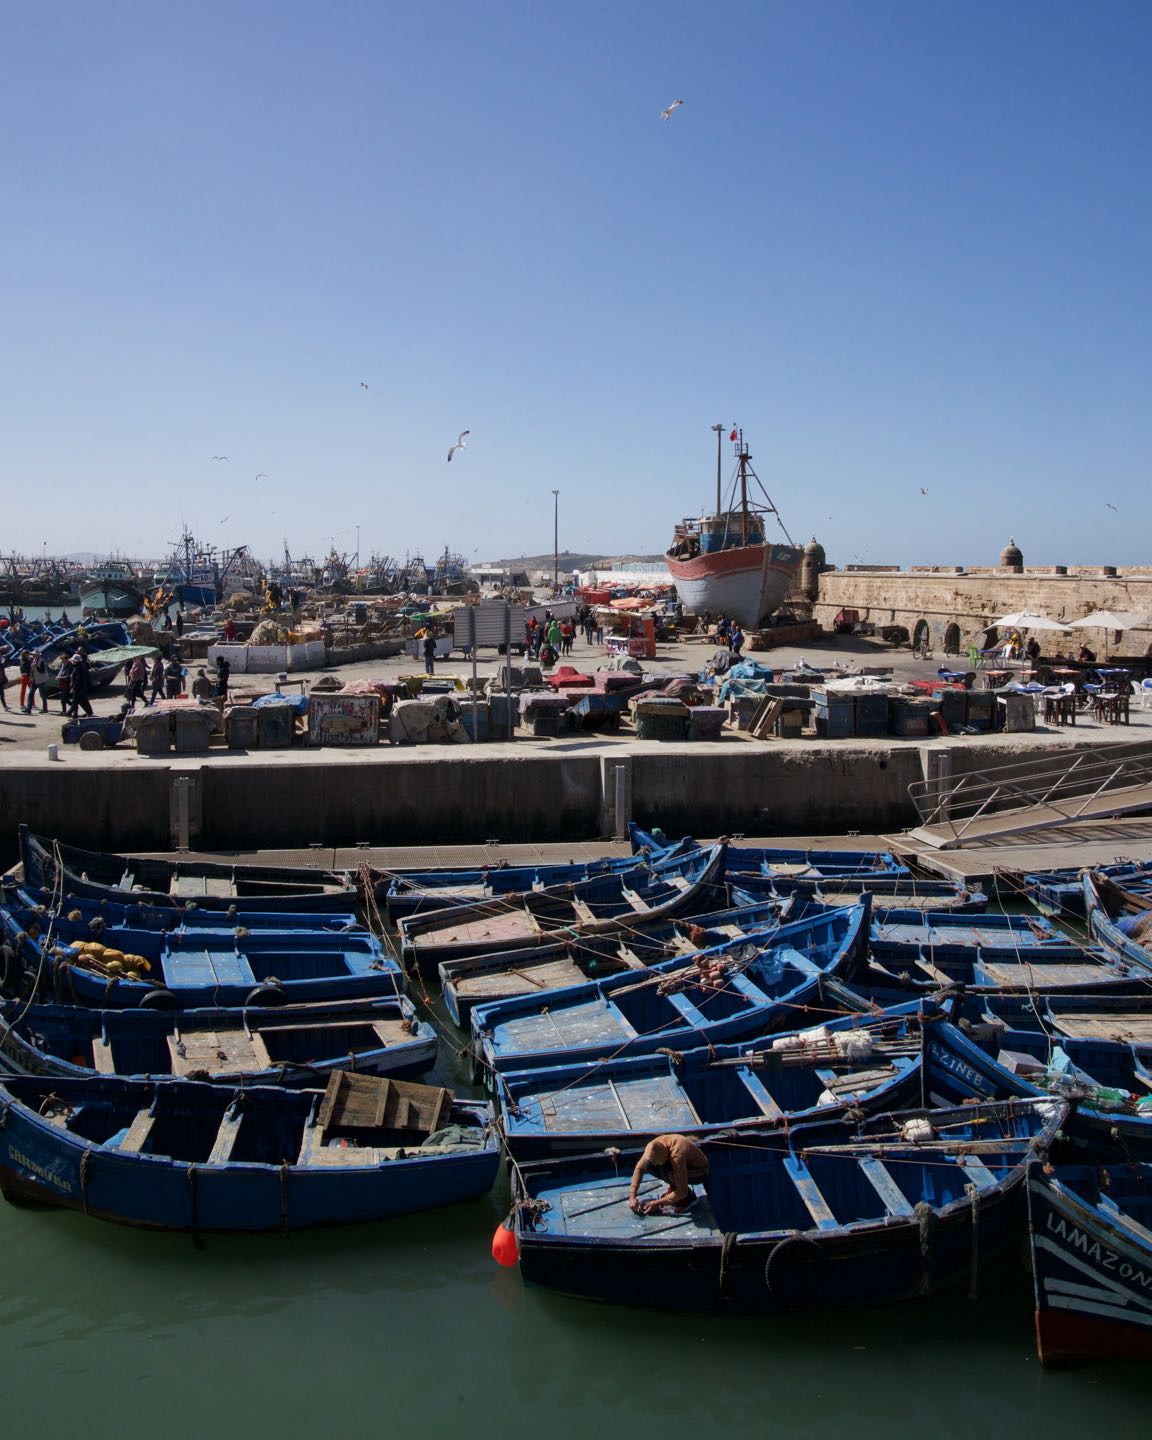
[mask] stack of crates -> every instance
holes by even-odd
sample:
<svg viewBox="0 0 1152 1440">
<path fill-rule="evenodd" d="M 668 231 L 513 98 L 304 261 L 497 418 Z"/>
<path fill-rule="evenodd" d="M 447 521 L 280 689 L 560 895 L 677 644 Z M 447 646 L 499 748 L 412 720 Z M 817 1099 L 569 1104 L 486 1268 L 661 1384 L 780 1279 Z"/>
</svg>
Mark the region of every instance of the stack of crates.
<svg viewBox="0 0 1152 1440">
<path fill-rule="evenodd" d="M 533 734 L 537 736 L 555 737 L 569 732 L 572 727 L 569 698 L 563 696 L 549 695 L 532 696 L 525 708 L 525 716 L 531 726 Z"/>
<path fill-rule="evenodd" d="M 815 728 L 818 736 L 830 739 L 853 737 L 856 733 L 856 706 L 857 696 L 853 693 L 816 689 L 811 693 L 815 704 Z"/>
<path fill-rule="evenodd" d="M 934 703 L 940 711 L 945 725 L 950 732 L 955 732 L 959 727 L 968 725 L 968 692 L 962 688 L 953 686 L 944 686 L 933 691 Z"/>
<path fill-rule="evenodd" d="M 633 714 L 638 738 L 643 740 L 682 741 L 688 739 L 689 709 L 682 702 L 671 697 L 652 697 L 634 701 Z"/>
<path fill-rule="evenodd" d="M 923 737 L 933 733 L 935 729 L 933 715 L 937 707 L 937 702 L 933 700 L 921 700 L 894 697 L 890 706 L 890 732 L 896 735 L 907 737 Z"/>
<path fill-rule="evenodd" d="M 856 694 L 855 720 L 857 736 L 869 738 L 883 737 L 888 734 L 889 718 L 889 695 L 881 693 L 865 693 Z"/>
<path fill-rule="evenodd" d="M 257 731 L 259 748 L 289 748 L 293 745 L 295 728 L 294 723 L 296 712 L 292 705 L 285 703 L 258 706 L 258 720 Z"/>
<path fill-rule="evenodd" d="M 983 732 L 990 731 L 996 727 L 997 719 L 995 693 L 990 691 L 973 691 L 966 692 L 966 723 L 970 729 Z"/>
<path fill-rule="evenodd" d="M 690 708 L 688 718 L 688 739 L 694 741 L 721 740 L 722 728 L 726 715 L 725 707 L 698 706 Z"/>
</svg>

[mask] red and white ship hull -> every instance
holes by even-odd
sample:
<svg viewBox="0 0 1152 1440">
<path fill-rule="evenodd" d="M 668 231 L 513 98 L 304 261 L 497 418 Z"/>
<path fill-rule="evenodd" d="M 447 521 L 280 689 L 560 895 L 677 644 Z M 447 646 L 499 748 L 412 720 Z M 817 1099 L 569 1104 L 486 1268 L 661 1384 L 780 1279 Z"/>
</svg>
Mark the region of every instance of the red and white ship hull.
<svg viewBox="0 0 1152 1440">
<path fill-rule="evenodd" d="M 803 560 L 803 550 L 793 546 L 760 544 L 724 549 L 698 555 L 690 559 L 678 559 L 669 553 L 667 564 L 681 602 L 685 609 L 697 614 L 707 611 L 736 621 L 746 629 L 757 629 L 761 620 L 784 602 L 795 585 Z"/>
</svg>

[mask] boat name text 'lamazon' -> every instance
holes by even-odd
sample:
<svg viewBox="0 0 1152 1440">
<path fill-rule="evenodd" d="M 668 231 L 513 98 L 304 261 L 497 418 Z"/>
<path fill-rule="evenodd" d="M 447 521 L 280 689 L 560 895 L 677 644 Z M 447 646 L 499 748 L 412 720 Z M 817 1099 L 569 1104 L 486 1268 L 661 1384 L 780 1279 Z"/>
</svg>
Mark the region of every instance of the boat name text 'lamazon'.
<svg viewBox="0 0 1152 1440">
<path fill-rule="evenodd" d="M 1122 1258 L 1116 1251 L 1104 1247 L 1084 1230 L 1049 1211 L 1047 1218 L 1047 1229 L 1071 1249 L 1078 1251 L 1088 1259 L 1097 1262 L 1104 1271 L 1113 1271 L 1126 1281 L 1134 1281 L 1146 1290 L 1152 1291 L 1152 1275 Z"/>
</svg>

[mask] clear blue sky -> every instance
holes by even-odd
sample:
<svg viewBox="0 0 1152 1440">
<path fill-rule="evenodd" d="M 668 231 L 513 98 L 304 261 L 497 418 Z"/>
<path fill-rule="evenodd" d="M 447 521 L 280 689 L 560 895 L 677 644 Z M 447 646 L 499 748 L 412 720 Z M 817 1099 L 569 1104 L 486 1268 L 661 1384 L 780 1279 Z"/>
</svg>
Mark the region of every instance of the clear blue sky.
<svg viewBox="0 0 1152 1440">
<path fill-rule="evenodd" d="M 714 476 L 713 421 L 743 424 L 760 474 L 796 538 L 819 534 L 833 561 L 990 563 L 1011 532 L 1036 563 L 1150 562 L 1152 424 L 1152 4 L 1050 0 L 731 0 L 727 3 L 385 3 L 381 0 L 7 0 L 0 9 L 0 480 L 0 549 L 159 553 L 185 520 L 214 543 L 248 541 L 257 552 L 353 549 L 432 554 L 446 543 L 478 559 L 552 548 L 552 487 L 560 488 L 561 549 L 663 550 L 674 519 L 707 501 Z M 470 448 L 447 465 L 447 445 L 467 426 Z"/>
</svg>

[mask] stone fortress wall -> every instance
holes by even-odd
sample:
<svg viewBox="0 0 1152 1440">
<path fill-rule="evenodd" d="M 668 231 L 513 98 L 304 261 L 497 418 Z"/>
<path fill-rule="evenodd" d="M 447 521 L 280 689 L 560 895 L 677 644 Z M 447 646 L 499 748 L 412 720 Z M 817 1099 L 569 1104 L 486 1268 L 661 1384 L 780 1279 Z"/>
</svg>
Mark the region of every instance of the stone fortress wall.
<svg viewBox="0 0 1152 1440">
<path fill-rule="evenodd" d="M 1099 655 L 1144 656 L 1152 647 L 1152 566 L 1126 567 L 1026 566 L 1013 541 L 1004 549 L 999 567 L 914 566 L 906 570 L 893 566 L 827 568 L 822 548 L 814 540 L 807 548 L 800 589 L 815 618 L 830 632 L 841 609 L 858 610 L 860 619 L 881 626 L 902 626 L 913 639 L 925 629 L 937 653 L 962 653 L 969 643 L 982 646 L 986 627 L 999 616 L 1026 610 L 1060 621 L 1072 621 L 1092 611 L 1136 612 L 1148 618 L 1147 626 L 1122 632 L 1081 629 L 1037 634 L 1047 654 L 1078 647 L 1084 641 Z"/>
</svg>

